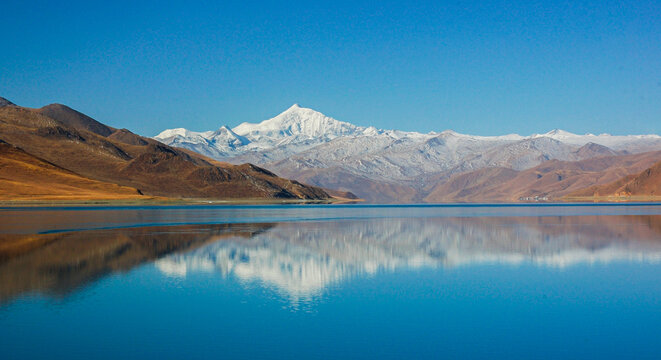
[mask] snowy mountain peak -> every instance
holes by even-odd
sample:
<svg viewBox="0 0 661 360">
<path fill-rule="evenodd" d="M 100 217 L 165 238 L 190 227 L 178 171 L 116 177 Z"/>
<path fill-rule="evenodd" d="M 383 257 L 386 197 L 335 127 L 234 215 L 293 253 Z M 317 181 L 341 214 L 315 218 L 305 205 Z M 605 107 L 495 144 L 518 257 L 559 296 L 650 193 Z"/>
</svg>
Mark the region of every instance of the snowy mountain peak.
<svg viewBox="0 0 661 360">
<path fill-rule="evenodd" d="M 244 137 L 237 134 L 231 129 L 228 126 L 224 125 L 216 131 L 209 134 L 205 136 L 210 142 L 215 144 L 222 149 L 226 150 L 225 147 L 235 148 L 241 146 L 251 143 L 249 142 L 251 141 Z"/>
<path fill-rule="evenodd" d="M 229 126 L 225 125 L 223 125 L 217 130 L 210 133 L 211 134 L 215 135 L 220 134 L 227 134 L 234 137 L 238 136 Z"/>
<path fill-rule="evenodd" d="M 454 136 L 461 135 L 456 132 L 450 129 L 446 129 L 440 133 L 440 135 L 449 136 Z"/>
<path fill-rule="evenodd" d="M 166 130 L 154 138 L 169 145 L 183 147 L 219 160 L 235 163 L 249 162 L 262 165 L 292 178 L 305 179 L 306 174 L 318 174 L 320 180 L 314 184 L 332 188 L 338 187 L 335 178 L 348 189 L 358 186 L 354 176 L 389 183 L 394 181 L 407 186 L 425 186 L 427 174 L 443 174 L 448 177 L 461 172 L 491 167 L 501 167 L 517 170 L 527 169 L 549 159 L 572 161 L 597 156 L 614 155 L 624 151 L 634 153 L 661 149 L 661 138 L 657 135 L 579 135 L 559 129 L 529 136 L 514 134 L 495 136 L 480 136 L 460 133 L 450 130 L 426 134 L 396 130 L 386 130 L 373 127 L 362 127 L 337 120 L 312 109 L 294 104 L 274 117 L 257 123 L 245 122 L 233 128 L 223 126 L 214 131 L 194 132 L 182 128 Z M 323 169 L 342 169 L 340 174 L 353 174 L 344 180 L 344 176 L 327 176 Z"/>
<path fill-rule="evenodd" d="M 280 138 L 292 136 L 315 137 L 323 137 L 332 138 L 354 132 L 359 128 L 354 125 L 349 123 L 339 121 L 312 109 L 300 107 L 297 103 L 275 117 L 261 122 L 257 124 L 249 123 L 242 123 L 233 129 L 234 133 L 257 140 L 267 138 L 274 140 Z"/>
<path fill-rule="evenodd" d="M 209 133 L 209 137 L 225 136 L 233 138 L 239 138 L 240 136 L 236 134 L 233 130 L 226 125 L 222 125 L 218 130 Z"/>
<path fill-rule="evenodd" d="M 192 132 L 184 128 L 175 128 L 173 129 L 168 129 L 163 131 L 154 137 L 158 140 L 165 139 L 177 136 L 186 137 L 192 134 Z"/>
<path fill-rule="evenodd" d="M 579 136 L 575 134 L 564 130 L 558 129 L 554 129 L 540 136 L 552 137 L 553 138 L 564 137 L 572 137 Z"/>
</svg>

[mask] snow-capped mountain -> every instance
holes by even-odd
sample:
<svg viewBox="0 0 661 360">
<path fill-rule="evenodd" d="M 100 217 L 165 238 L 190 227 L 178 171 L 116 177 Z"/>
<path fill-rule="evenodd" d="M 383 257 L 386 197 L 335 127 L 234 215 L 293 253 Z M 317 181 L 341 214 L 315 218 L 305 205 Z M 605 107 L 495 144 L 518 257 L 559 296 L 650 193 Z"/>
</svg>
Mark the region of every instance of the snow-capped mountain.
<svg viewBox="0 0 661 360">
<path fill-rule="evenodd" d="M 263 163 L 264 159 L 277 160 L 341 136 L 360 134 L 366 131 L 366 128 L 360 127 L 328 117 L 319 112 L 295 104 L 287 110 L 275 117 L 256 124 L 250 123 L 243 123 L 232 129 L 225 126 L 216 131 L 194 132 L 182 128 L 165 130 L 154 138 L 167 144 L 187 148 L 217 159 L 226 160 L 226 158 L 252 152 L 272 151 L 273 154 L 260 153 L 260 160 L 252 162 Z"/>
<path fill-rule="evenodd" d="M 650 140 L 654 141 L 659 139 L 659 135 L 634 135 L 614 136 L 606 133 L 598 135 L 590 134 L 580 135 L 574 134 L 560 129 L 556 129 L 543 134 L 535 134 L 531 136 L 533 138 L 546 137 L 554 139 L 564 143 L 576 145 L 584 145 L 588 143 L 593 143 L 616 149 L 622 149 L 633 146 L 637 143 L 644 142 Z"/>
<path fill-rule="evenodd" d="M 159 134 L 155 139 L 172 146 L 183 147 L 213 158 L 220 158 L 240 153 L 237 149 L 250 143 L 248 139 L 237 134 L 225 125 L 215 131 L 199 132 L 191 131 L 183 128 L 179 128 L 166 130 Z"/>
<path fill-rule="evenodd" d="M 657 135 L 638 135 L 614 136 L 607 134 L 595 135 L 591 134 L 579 135 L 557 129 L 546 133 L 527 136 L 512 134 L 500 136 L 478 136 L 459 133 L 449 130 L 427 134 L 358 126 L 337 120 L 311 109 L 295 105 L 273 118 L 257 123 L 243 123 L 231 129 L 225 126 L 216 131 L 195 132 L 184 129 L 165 130 L 154 138 L 169 145 L 183 147 L 220 160 L 238 164 L 248 162 L 258 164 L 279 174 L 319 186 L 347 190 L 374 201 L 417 201 L 425 189 L 456 174 L 491 167 L 501 167 L 519 171 L 532 168 L 547 160 L 578 161 L 594 157 L 661 150 L 661 137 Z M 394 198 L 372 197 L 375 193 L 417 193 L 403 199 L 400 194 Z"/>
<path fill-rule="evenodd" d="M 249 138 L 254 142 L 259 143 L 267 143 L 276 144 L 286 137 L 291 143 L 295 139 L 320 138 L 329 140 L 340 136 L 353 134 L 364 131 L 364 128 L 360 127 L 328 117 L 319 112 L 307 108 L 303 108 L 295 104 L 288 109 L 274 118 L 263 121 L 257 124 L 247 123 L 242 123 L 233 129 L 236 133 Z"/>
</svg>

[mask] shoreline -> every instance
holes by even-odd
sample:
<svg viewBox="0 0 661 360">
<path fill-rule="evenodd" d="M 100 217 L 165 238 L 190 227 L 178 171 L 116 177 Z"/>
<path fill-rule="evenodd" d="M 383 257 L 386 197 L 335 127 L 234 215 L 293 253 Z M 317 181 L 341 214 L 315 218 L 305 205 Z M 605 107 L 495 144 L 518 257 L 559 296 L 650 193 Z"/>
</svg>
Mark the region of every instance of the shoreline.
<svg viewBox="0 0 661 360">
<path fill-rule="evenodd" d="M 348 201 L 342 198 L 320 199 L 316 200 L 312 199 L 267 199 L 259 198 L 237 199 L 183 199 L 161 198 L 151 198 L 147 199 L 85 199 L 77 200 L 73 199 L 61 200 L 0 200 L 0 207 L 10 208 L 31 207 L 93 207 L 116 206 L 138 207 L 145 206 L 178 206 L 201 205 L 266 205 L 289 204 L 343 204 L 362 201 L 362 199 Z"/>
<path fill-rule="evenodd" d="M 360 204 L 370 206 L 413 206 L 417 205 L 428 206 L 488 206 L 492 205 L 503 206 L 558 206 L 565 205 L 569 206 L 602 205 L 633 205 L 637 204 L 656 205 L 661 205 L 661 196 L 650 197 L 644 196 L 642 197 L 601 197 L 597 198 L 589 197 L 574 197 L 557 201 L 544 201 L 534 202 L 530 201 L 510 202 L 464 202 L 442 203 L 413 203 L 379 204 L 366 203 L 364 199 L 352 199 L 336 198 L 317 200 L 293 199 L 262 199 L 258 198 L 246 199 L 229 199 L 219 200 L 197 199 L 177 199 L 161 198 L 139 199 L 55 200 L 0 200 L 0 208 L 77 207 L 113 207 L 178 206 L 248 205 L 349 205 Z"/>
</svg>

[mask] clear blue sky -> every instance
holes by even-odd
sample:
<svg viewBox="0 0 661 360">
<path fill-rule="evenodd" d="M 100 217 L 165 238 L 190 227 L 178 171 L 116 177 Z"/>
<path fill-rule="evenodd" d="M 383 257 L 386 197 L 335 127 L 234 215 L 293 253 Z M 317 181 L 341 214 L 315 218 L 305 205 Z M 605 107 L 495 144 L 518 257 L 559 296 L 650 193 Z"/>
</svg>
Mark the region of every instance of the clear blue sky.
<svg viewBox="0 0 661 360">
<path fill-rule="evenodd" d="M 124 2 L 45 2 L 8 0 L 0 5 L 0 30 L 2 34 L 0 60 L 0 95 L 20 105 L 37 107 L 54 102 L 65 103 L 105 123 L 151 136 L 166 128 L 181 127 L 200 131 L 273 117 L 295 102 L 355 124 L 420 131 L 452 129 L 460 132 L 487 135 L 511 133 L 529 134 L 559 128 L 580 133 L 661 133 L 661 1 L 532 1 L 521 3 L 491 1 L 477 2 L 398 2 L 378 1 L 286 2 L 248 1 L 194 4 L 156 1 Z"/>
</svg>

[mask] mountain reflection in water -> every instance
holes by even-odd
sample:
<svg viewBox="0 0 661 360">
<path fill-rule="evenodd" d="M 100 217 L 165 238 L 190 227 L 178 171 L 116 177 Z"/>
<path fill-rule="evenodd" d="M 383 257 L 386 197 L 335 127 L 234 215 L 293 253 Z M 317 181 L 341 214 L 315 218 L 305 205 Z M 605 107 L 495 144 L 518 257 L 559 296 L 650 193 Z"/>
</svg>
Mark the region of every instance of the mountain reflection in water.
<svg viewBox="0 0 661 360">
<path fill-rule="evenodd" d="M 512 265 L 527 263 L 556 268 L 579 264 L 606 263 L 614 261 L 645 262 L 661 262 L 661 215 L 631 215 L 599 216 L 396 218 L 309 222 L 244 224 L 157 226 L 69 232 L 37 235 L 3 235 L 0 244 L 0 301 L 5 302 L 26 293 L 41 293 L 52 296 L 62 296 L 111 273 L 128 270 L 145 262 L 155 262 L 155 266 L 167 276 L 184 277 L 191 272 L 204 271 L 236 278 L 243 282 L 254 282 L 273 289 L 293 302 L 311 298 L 323 292 L 329 285 L 338 284 L 353 277 L 366 276 L 379 272 L 424 267 L 450 267 L 489 263 Z"/>
<path fill-rule="evenodd" d="M 91 282 L 116 272 L 127 271 L 141 264 L 153 261 L 167 255 L 190 250 L 227 238 L 237 239 L 250 237 L 273 226 L 269 224 L 222 224 L 220 225 L 197 225 L 163 226 L 81 231 L 50 234 L 26 235 L 0 235 L 0 302 L 4 302 L 22 294 L 36 292 L 58 297 L 65 295 Z"/>
</svg>

